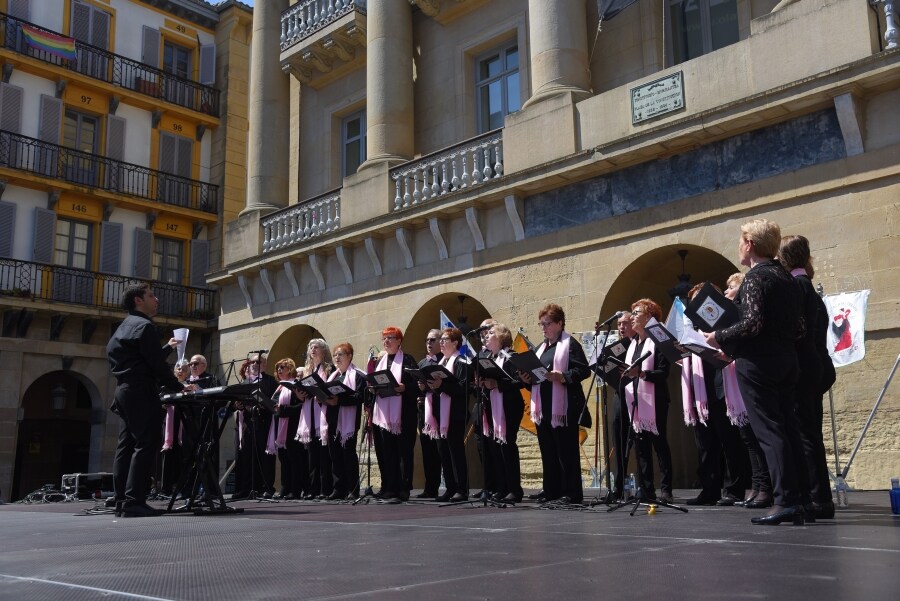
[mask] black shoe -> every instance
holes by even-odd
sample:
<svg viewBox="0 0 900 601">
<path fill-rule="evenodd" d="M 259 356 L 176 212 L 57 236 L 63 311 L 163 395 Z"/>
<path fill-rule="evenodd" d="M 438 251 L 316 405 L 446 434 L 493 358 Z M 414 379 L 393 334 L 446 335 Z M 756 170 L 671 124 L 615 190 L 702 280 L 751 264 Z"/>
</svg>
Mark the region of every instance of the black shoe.
<svg viewBox="0 0 900 601">
<path fill-rule="evenodd" d="M 734 506 L 738 506 L 742 507 L 746 505 L 747 503 L 755 500 L 759 494 L 759 490 L 751 490 L 751 492 L 747 494 L 745 498 L 735 503 Z"/>
<path fill-rule="evenodd" d="M 272 492 L 268 491 L 266 491 L 266 492 L 262 494 L 262 498 L 267 499 L 272 499 L 274 495 L 273 494 Z"/>
<path fill-rule="evenodd" d="M 489 499 L 492 493 L 489 491 L 485 491 L 487 490 L 483 489 L 479 491 L 470 495 L 470 498 L 475 499 L 479 499 L 483 497 L 486 492 Z"/>
<path fill-rule="evenodd" d="M 283 500 L 294 500 L 298 498 L 292 493 L 288 493 L 282 496 Z"/>
<path fill-rule="evenodd" d="M 382 501 L 386 504 L 400 504 L 404 501 L 396 494 L 386 493 L 383 497 Z"/>
<path fill-rule="evenodd" d="M 302 496 L 303 501 L 304 500 L 313 500 L 317 497 L 311 493 L 307 493 Z"/>
<path fill-rule="evenodd" d="M 502 501 L 506 503 L 516 504 L 522 502 L 522 496 L 514 493 L 510 493 L 503 497 Z"/>
<path fill-rule="evenodd" d="M 436 495 L 435 501 L 442 503 L 447 503 L 445 502 L 451 501 L 450 500 L 452 496 L 449 492 L 446 492 L 437 496 Z"/>
<path fill-rule="evenodd" d="M 812 507 L 813 513 L 816 519 L 833 519 L 835 516 L 835 504 L 830 500 L 826 502 L 812 502 Z"/>
<path fill-rule="evenodd" d="M 536 493 L 531 494 L 527 495 L 527 498 L 533 500 L 537 500 L 542 497 L 546 497 L 543 490 L 541 490 Z"/>
<path fill-rule="evenodd" d="M 732 506 L 737 503 L 741 502 L 741 499 L 734 495 L 726 492 L 715 504 L 718 506 Z"/>
<path fill-rule="evenodd" d="M 686 500 L 686 505 L 693 506 L 713 506 L 717 505 L 717 500 L 700 494 L 697 497 Z"/>
<path fill-rule="evenodd" d="M 340 492 L 335 490 L 329 495 L 324 499 L 330 501 L 343 499 L 347 496 L 346 493 Z"/>
<path fill-rule="evenodd" d="M 794 525 L 804 525 L 804 519 L 802 510 L 799 506 L 783 507 L 774 504 L 768 515 L 751 518 L 751 523 L 757 525 L 777 525 L 785 521 L 789 521 Z"/>
<path fill-rule="evenodd" d="M 670 504 L 674 503 L 674 499 L 671 493 L 663 491 L 659 494 L 658 499 L 661 502 Z"/>
<path fill-rule="evenodd" d="M 154 509 L 145 503 L 140 504 L 124 505 L 123 504 L 121 512 L 121 517 L 129 518 L 132 517 L 148 517 L 159 516 L 163 514 L 163 510 Z"/>
<path fill-rule="evenodd" d="M 812 502 L 802 505 L 802 515 L 805 523 L 816 523 L 816 518 L 815 511 Z"/>
<path fill-rule="evenodd" d="M 436 493 L 432 493 L 429 491 L 424 491 L 414 496 L 416 497 L 413 498 L 422 499 L 432 499 L 437 497 L 439 495 Z"/>
<path fill-rule="evenodd" d="M 768 508 L 773 506 L 773 498 L 770 493 L 760 492 L 755 498 L 755 499 L 744 504 L 744 508 L 755 509 Z"/>
<path fill-rule="evenodd" d="M 458 492 L 450 498 L 450 502 L 459 502 L 468 500 L 469 496 L 466 492 Z M 471 497 L 474 498 L 480 498 L 480 493 L 478 497 Z"/>
<path fill-rule="evenodd" d="M 106 497 L 104 504 L 106 508 L 118 508 L 121 504 L 121 500 L 118 500 L 114 497 Z"/>
</svg>

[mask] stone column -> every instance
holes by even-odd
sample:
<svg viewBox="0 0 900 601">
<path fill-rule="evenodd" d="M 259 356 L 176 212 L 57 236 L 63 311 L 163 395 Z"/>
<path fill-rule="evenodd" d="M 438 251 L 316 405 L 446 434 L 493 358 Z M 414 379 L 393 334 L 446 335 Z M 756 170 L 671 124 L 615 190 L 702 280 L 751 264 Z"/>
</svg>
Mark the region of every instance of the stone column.
<svg viewBox="0 0 900 601">
<path fill-rule="evenodd" d="M 587 96 L 591 85 L 588 61 L 588 47 L 585 2 L 568 0 L 528 0 L 528 21 L 530 44 L 532 95 L 524 105 L 526 107 L 550 97 L 569 92 L 579 96 Z"/>
<path fill-rule="evenodd" d="M 284 127 L 290 120 L 289 99 L 289 76 L 282 72 L 280 64 L 280 41 L 281 30 L 280 13 L 288 7 L 288 0 L 266 0 L 255 3 L 253 17 L 249 84 L 247 166 L 248 171 L 246 205 L 241 215 L 284 207 L 288 204 L 289 137 Z"/>
<path fill-rule="evenodd" d="M 414 154 L 412 12 L 408 0 L 380 0 L 368 3 L 367 22 L 367 61 L 366 65 L 367 87 L 366 111 L 367 159 L 360 169 L 382 164 L 409 160 Z"/>
</svg>

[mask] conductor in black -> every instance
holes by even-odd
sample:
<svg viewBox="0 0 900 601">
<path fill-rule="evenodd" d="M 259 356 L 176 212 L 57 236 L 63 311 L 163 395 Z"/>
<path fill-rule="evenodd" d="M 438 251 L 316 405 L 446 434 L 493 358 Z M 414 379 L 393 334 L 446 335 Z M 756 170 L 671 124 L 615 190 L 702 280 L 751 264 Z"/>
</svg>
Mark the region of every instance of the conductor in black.
<svg viewBox="0 0 900 601">
<path fill-rule="evenodd" d="M 154 457 L 161 445 L 162 415 L 158 391 L 161 386 L 176 392 L 183 389 L 164 359 L 169 349 L 160 346 L 157 331 L 151 319 L 157 314 L 159 302 L 148 283 L 129 286 L 123 295 L 123 306 L 130 313 L 119 326 L 107 345 L 107 351 L 111 372 L 118 380 L 111 409 L 122 421 L 113 467 L 115 496 L 117 503 L 117 515 L 132 517 L 155 515 L 161 513 L 145 504 Z"/>
</svg>

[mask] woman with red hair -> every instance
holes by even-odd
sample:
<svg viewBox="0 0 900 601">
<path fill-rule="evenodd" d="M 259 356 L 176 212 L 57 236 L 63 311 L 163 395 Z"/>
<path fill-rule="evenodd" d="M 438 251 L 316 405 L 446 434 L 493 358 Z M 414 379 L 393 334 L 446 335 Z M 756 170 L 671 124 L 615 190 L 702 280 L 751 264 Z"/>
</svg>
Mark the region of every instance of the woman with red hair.
<svg viewBox="0 0 900 601">
<path fill-rule="evenodd" d="M 659 500 L 669 503 L 673 502 L 672 489 L 672 465 L 671 452 L 667 438 L 667 419 L 670 400 L 667 383 L 670 367 L 668 359 L 656 349 L 653 341 L 648 335 L 645 328 L 651 317 L 661 322 L 662 314 L 660 306 L 648 297 L 632 303 L 632 327 L 638 338 L 632 340 L 626 358 L 626 363 L 631 364 L 649 351 L 649 356 L 625 373 L 621 383 L 633 430 L 638 434 L 636 448 L 643 489 L 641 493 L 645 499 L 656 499 L 651 449 L 655 450 L 659 466 L 661 482 Z"/>
<path fill-rule="evenodd" d="M 418 389 L 415 378 L 405 370 L 418 368 L 415 359 L 401 348 L 403 337 L 402 330 L 391 325 L 382 331 L 382 342 L 383 352 L 375 371 L 389 369 L 399 385 L 390 391 L 377 390 L 373 409 L 374 441 L 382 483 L 380 495 L 387 503 L 399 503 L 408 499 L 412 484 L 413 452 L 416 435 L 416 420 Z"/>
</svg>

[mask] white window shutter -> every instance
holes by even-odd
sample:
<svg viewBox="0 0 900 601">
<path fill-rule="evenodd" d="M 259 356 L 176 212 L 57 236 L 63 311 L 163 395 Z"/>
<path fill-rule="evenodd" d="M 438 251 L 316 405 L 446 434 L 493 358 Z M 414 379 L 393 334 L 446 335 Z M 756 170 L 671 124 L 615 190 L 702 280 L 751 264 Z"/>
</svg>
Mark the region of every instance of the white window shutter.
<svg viewBox="0 0 900 601">
<path fill-rule="evenodd" d="M 37 207 L 35 210 L 35 215 L 33 245 L 33 260 L 40 263 L 51 264 L 53 259 L 56 223 L 56 215 L 54 211 Z"/>
<path fill-rule="evenodd" d="M 0 83 L 0 130 L 20 134 L 21 132 L 22 111 L 24 94 L 24 88 L 6 83 Z"/>
<path fill-rule="evenodd" d="M 214 44 L 209 45 L 200 45 L 200 83 L 204 85 L 213 85 L 215 81 L 216 55 L 216 48 Z"/>
<path fill-rule="evenodd" d="M 101 222 L 101 228 L 100 251 L 100 261 L 99 272 L 115 275 L 119 275 L 121 271 L 121 250 L 124 226 L 120 223 L 106 222 Z"/>
<path fill-rule="evenodd" d="M 142 32 L 142 62 L 154 68 L 159 68 L 160 64 L 160 57 L 161 35 L 158 29 L 152 28 L 144 24 Z"/>
<path fill-rule="evenodd" d="M 42 94 L 40 98 L 40 119 L 38 135 L 39 140 L 54 144 L 59 144 L 60 140 L 62 119 L 63 105 L 62 100 L 51 96 Z"/>
<path fill-rule="evenodd" d="M 15 228 L 15 224 L 16 204 L 4 201 L 0 201 L 0 257 L 7 258 L 13 258 L 13 247 Z"/>
<path fill-rule="evenodd" d="M 208 271 L 209 263 L 209 242 L 206 240 L 192 240 L 190 248 L 191 255 L 190 260 L 190 285 L 194 287 L 206 287 L 206 282 L 205 275 Z"/>
<path fill-rule="evenodd" d="M 135 228 L 135 235 L 133 275 L 134 277 L 147 280 L 151 279 L 152 267 L 153 239 L 153 233 L 148 229 Z"/>
<path fill-rule="evenodd" d="M 30 14 L 30 0 L 8 0 L 7 5 L 8 15 L 14 18 L 27 21 L 31 21 Z"/>
</svg>

